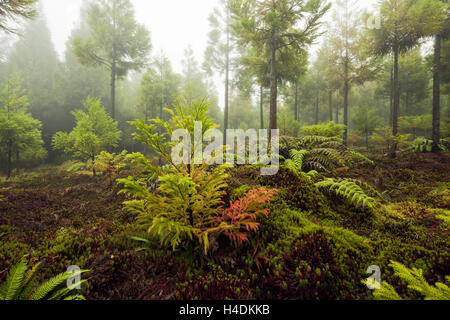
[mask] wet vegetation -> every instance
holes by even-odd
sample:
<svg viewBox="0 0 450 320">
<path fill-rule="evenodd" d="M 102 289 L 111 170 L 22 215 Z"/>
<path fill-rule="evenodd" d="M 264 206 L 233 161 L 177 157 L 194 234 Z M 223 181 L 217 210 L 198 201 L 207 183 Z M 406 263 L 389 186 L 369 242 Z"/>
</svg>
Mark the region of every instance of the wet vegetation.
<svg viewBox="0 0 450 320">
<path fill-rule="evenodd" d="M 145 300 L 278 299 L 301 300 L 450 299 L 450 202 L 449 5 L 441 0 L 382 0 L 375 11 L 359 12 L 351 1 L 235 0 L 221 1 L 210 18 L 211 30 L 202 66 L 197 62 L 192 48 L 186 49 L 183 74 L 175 73 L 163 51 L 153 55 L 149 31 L 135 20 L 132 0 L 84 0 L 80 13 L 80 22 L 68 41 L 64 59 L 59 61 L 40 5 L 31 0 L 0 3 L 0 36 L 5 35 L 0 51 L 0 300 L 31 299 Z M 179 164 L 172 160 L 172 133 L 184 128 L 194 138 L 195 123 L 202 123 L 203 134 L 210 129 L 280 129 L 279 154 L 280 167 L 275 175 L 261 175 L 265 163 L 212 165 L 205 159 L 197 164 Z M 211 80 L 216 72 L 224 76 L 225 100 L 223 111 Z M 370 278 L 374 265 L 382 272 L 380 283 Z M 67 278 L 81 276 L 70 288 L 64 287 Z M 332 16 L 336 23 L 327 30 L 326 17 Z M 368 24 L 379 15 L 380 26 Z M 80 268 L 67 274 L 69 265 Z M 194 160 L 194 151 L 185 156 Z"/>
</svg>

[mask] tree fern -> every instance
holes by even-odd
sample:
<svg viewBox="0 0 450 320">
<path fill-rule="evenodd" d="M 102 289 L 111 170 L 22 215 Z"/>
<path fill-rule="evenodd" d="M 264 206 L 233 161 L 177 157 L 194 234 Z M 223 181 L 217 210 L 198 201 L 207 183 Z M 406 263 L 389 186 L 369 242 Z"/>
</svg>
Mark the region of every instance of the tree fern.
<svg viewBox="0 0 450 320">
<path fill-rule="evenodd" d="M 51 300 L 74 299 L 85 299 L 82 295 L 74 293 L 74 288 L 86 281 L 84 280 L 79 282 L 68 288 L 61 288 L 70 278 L 79 276 L 89 270 L 82 270 L 69 273 L 62 273 L 46 281 L 33 290 L 33 286 L 34 280 L 42 263 L 38 264 L 27 272 L 27 265 L 26 258 L 24 257 L 13 267 L 9 273 L 5 282 L 0 286 L 0 300 L 41 300 L 46 299 Z"/>
<path fill-rule="evenodd" d="M 437 282 L 433 287 L 427 283 L 423 275 L 423 270 L 414 268 L 410 269 L 400 263 L 393 261 L 392 260 L 390 265 L 394 270 L 395 275 L 408 284 L 408 288 L 417 292 L 424 296 L 425 300 L 450 300 L 450 289 L 448 285 L 450 284 L 450 276 L 446 277 L 446 284 Z M 381 289 L 374 292 L 374 297 L 378 300 L 400 300 L 402 299 L 391 285 L 385 282 L 381 283 Z"/>
<path fill-rule="evenodd" d="M 352 181 L 346 180 L 336 181 L 332 179 L 326 179 L 315 184 L 322 192 L 330 194 L 331 193 L 336 195 L 342 198 L 347 202 L 357 207 L 361 207 L 367 209 L 374 209 L 376 203 L 375 199 L 367 195 L 359 185 Z"/>
</svg>

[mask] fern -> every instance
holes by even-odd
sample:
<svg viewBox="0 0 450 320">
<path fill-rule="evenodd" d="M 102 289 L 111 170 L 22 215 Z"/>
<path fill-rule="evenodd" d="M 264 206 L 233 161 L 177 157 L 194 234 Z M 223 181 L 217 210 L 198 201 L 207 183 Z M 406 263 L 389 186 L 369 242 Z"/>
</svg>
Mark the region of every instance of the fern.
<svg viewBox="0 0 450 320">
<path fill-rule="evenodd" d="M 5 283 L 1 286 L 0 293 L 0 300 L 16 300 L 20 296 L 27 268 L 26 260 L 24 256 L 11 270 L 8 275 Z"/>
<path fill-rule="evenodd" d="M 346 180 L 336 181 L 332 179 L 326 179 L 315 184 L 318 189 L 325 193 L 331 193 L 336 195 L 342 198 L 347 202 L 357 207 L 361 207 L 365 209 L 374 209 L 376 204 L 376 200 L 365 193 L 359 185 L 352 181 Z"/>
<path fill-rule="evenodd" d="M 258 231 L 260 226 L 258 222 L 256 221 L 258 216 L 268 216 L 270 210 L 264 207 L 264 205 L 268 204 L 278 192 L 276 189 L 266 190 L 262 188 L 251 190 L 240 199 L 234 202 L 230 203 L 230 207 L 224 210 L 216 219 L 218 225 L 230 226 L 224 229 L 224 233 L 236 246 L 248 240 L 248 233 Z"/>
<path fill-rule="evenodd" d="M 46 299 L 51 300 L 74 299 L 84 299 L 83 295 L 74 294 L 74 287 L 79 285 L 85 282 L 85 280 L 81 281 L 70 288 L 60 288 L 69 278 L 80 275 L 89 271 L 87 270 L 83 270 L 71 273 L 62 273 L 48 280 L 33 290 L 33 282 L 42 263 L 38 264 L 27 272 L 27 265 L 26 258 L 24 257 L 10 271 L 5 282 L 0 286 L 0 300 L 41 300 Z"/>
<path fill-rule="evenodd" d="M 420 138 L 415 139 L 412 144 L 410 148 L 412 152 L 420 153 L 431 152 L 433 147 L 433 141 L 431 140 L 429 140 L 423 137 L 418 137 Z"/>
<path fill-rule="evenodd" d="M 308 151 L 304 150 L 299 151 L 294 149 L 290 151 L 290 157 L 292 158 L 285 161 L 285 165 L 290 169 L 297 172 L 298 171 L 302 171 L 305 158 L 309 153 Z"/>
<path fill-rule="evenodd" d="M 423 275 L 423 270 L 414 268 L 410 269 L 400 263 L 393 261 L 392 260 L 390 265 L 394 270 L 395 275 L 407 283 L 409 289 L 420 293 L 427 300 L 450 300 L 450 289 L 448 285 L 450 285 L 450 276 L 445 277 L 447 284 L 437 282 L 433 287 L 427 283 Z M 391 285 L 385 282 L 381 283 L 381 289 L 374 292 L 374 297 L 378 300 L 400 300 L 402 299 Z"/>
</svg>

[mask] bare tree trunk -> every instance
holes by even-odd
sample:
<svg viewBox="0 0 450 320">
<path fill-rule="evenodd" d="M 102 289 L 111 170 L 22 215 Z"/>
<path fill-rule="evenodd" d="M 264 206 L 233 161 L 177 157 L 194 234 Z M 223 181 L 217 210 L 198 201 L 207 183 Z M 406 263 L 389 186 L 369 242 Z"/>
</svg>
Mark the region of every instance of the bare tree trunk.
<svg viewBox="0 0 450 320">
<path fill-rule="evenodd" d="M 390 72 L 390 107 L 389 122 L 389 126 L 393 126 L 393 98 L 394 93 L 393 84 L 393 67 Z"/>
<path fill-rule="evenodd" d="M 261 129 L 264 129 L 264 90 L 263 85 L 260 85 L 260 125 Z"/>
<path fill-rule="evenodd" d="M 316 98 L 315 109 L 315 124 L 318 125 L 319 123 L 319 97 L 317 94 Z"/>
<path fill-rule="evenodd" d="M 229 71 L 230 67 L 229 46 L 229 41 L 230 43 L 229 36 L 229 31 L 227 31 L 227 48 L 225 72 L 226 72 L 225 87 L 225 100 L 224 121 L 224 144 L 226 144 L 226 134 L 229 124 Z"/>
<path fill-rule="evenodd" d="M 330 89 L 329 94 L 329 114 L 330 122 L 334 121 L 333 120 L 333 93 Z"/>
<path fill-rule="evenodd" d="M 112 63 L 111 72 L 111 116 L 114 120 L 115 118 L 115 117 L 116 109 L 115 111 L 116 97 L 115 93 L 116 91 L 116 63 L 114 62 Z"/>
<path fill-rule="evenodd" d="M 11 178 L 12 168 L 12 140 L 8 141 L 8 149 L 7 166 L 7 179 L 9 179 Z"/>
<path fill-rule="evenodd" d="M 270 121 L 269 130 L 277 130 L 277 99 L 278 89 L 276 65 L 276 53 L 275 44 L 271 44 L 271 61 L 270 84 Z"/>
<path fill-rule="evenodd" d="M 298 109 L 298 83 L 296 80 L 295 87 L 295 97 L 294 106 L 294 110 L 295 116 L 294 114 L 294 118 L 297 122 L 299 120 Z"/>
<path fill-rule="evenodd" d="M 398 126 L 399 106 L 400 102 L 399 87 L 399 70 L 398 66 L 399 56 L 399 49 L 396 45 L 394 48 L 394 97 L 393 112 L 392 133 L 395 138 L 398 134 Z M 397 143 L 393 143 L 390 155 L 391 158 L 395 158 L 397 149 L 398 148 Z"/>
<path fill-rule="evenodd" d="M 96 177 L 95 162 L 95 156 L 92 156 L 92 163 L 93 177 Z"/>
<path fill-rule="evenodd" d="M 439 146 L 440 142 L 440 83 L 441 61 L 441 35 L 436 35 L 435 40 L 434 57 L 433 80 L 433 119 L 432 132 L 433 148 L 433 152 L 439 152 L 440 150 Z"/>
<path fill-rule="evenodd" d="M 335 118 L 336 118 L 335 121 L 336 119 L 336 124 L 339 124 L 339 104 L 336 104 L 336 108 L 335 113 L 336 113 Z"/>
<path fill-rule="evenodd" d="M 344 134 L 344 144 L 347 145 L 348 143 L 348 106 L 349 86 L 349 73 L 348 58 L 346 57 L 344 68 L 344 77 L 345 75 L 344 84 L 344 125 L 346 126 Z"/>
</svg>

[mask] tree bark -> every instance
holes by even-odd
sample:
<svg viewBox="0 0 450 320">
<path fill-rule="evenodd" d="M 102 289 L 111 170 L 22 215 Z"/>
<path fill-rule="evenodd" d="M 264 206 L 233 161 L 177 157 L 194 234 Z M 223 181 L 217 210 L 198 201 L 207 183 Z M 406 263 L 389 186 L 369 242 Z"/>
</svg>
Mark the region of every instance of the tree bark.
<svg viewBox="0 0 450 320">
<path fill-rule="evenodd" d="M 392 133 L 395 138 L 398 134 L 398 126 L 399 106 L 400 102 L 399 87 L 399 70 L 398 66 L 399 58 L 399 50 L 398 46 L 394 46 L 394 95 L 393 112 Z M 390 154 L 390 158 L 396 158 L 396 153 L 398 146 L 394 141 Z"/>
<path fill-rule="evenodd" d="M 393 84 L 393 68 L 391 68 L 390 75 L 390 107 L 389 112 L 390 110 L 389 119 L 389 126 L 393 126 L 393 98 L 394 93 Z"/>
<path fill-rule="evenodd" d="M 8 141 L 8 149 L 7 166 L 7 179 L 9 179 L 11 178 L 12 168 L 12 140 Z"/>
<path fill-rule="evenodd" d="M 225 73 L 226 71 L 225 80 L 225 100 L 224 121 L 224 144 L 226 144 L 226 133 L 229 126 L 229 72 L 230 66 L 229 68 L 230 63 L 229 44 L 229 33 L 227 30 L 227 45 L 226 62 L 225 69 L 226 67 Z"/>
<path fill-rule="evenodd" d="M 298 82 L 296 82 L 295 85 L 295 97 L 294 106 L 294 110 L 295 116 L 294 114 L 294 118 L 297 122 L 299 120 L 298 107 Z"/>
<path fill-rule="evenodd" d="M 336 124 L 339 124 L 339 104 L 336 104 L 336 108 L 335 112 L 336 114 L 335 116 L 336 120 Z"/>
<path fill-rule="evenodd" d="M 276 63 L 276 51 L 275 44 L 271 43 L 271 61 L 270 84 L 270 121 L 269 130 L 277 130 L 277 97 L 278 91 Z"/>
<path fill-rule="evenodd" d="M 319 123 L 319 97 L 317 94 L 316 98 L 315 109 L 315 124 L 318 125 Z"/>
<path fill-rule="evenodd" d="M 440 83 L 441 61 L 441 35 L 436 35 L 435 40 L 434 57 L 433 80 L 433 121 L 432 128 L 433 152 L 439 152 L 440 150 L 439 146 L 440 142 Z"/>
<path fill-rule="evenodd" d="M 366 149 L 369 150 L 369 133 L 366 129 L 365 135 Z"/>
<path fill-rule="evenodd" d="M 344 83 L 344 125 L 346 126 L 344 134 L 344 143 L 347 147 L 348 141 L 348 106 L 349 86 L 349 72 L 348 57 L 346 57 L 344 67 L 344 78 L 345 76 Z"/>
<path fill-rule="evenodd" d="M 93 177 L 96 177 L 95 162 L 95 156 L 92 156 L 92 163 Z"/>
<path fill-rule="evenodd" d="M 116 94 L 115 96 L 116 86 L 116 64 L 117 63 L 113 62 L 111 68 L 111 116 L 114 120 L 115 118 L 115 108 L 116 100 L 115 102 Z"/>
<path fill-rule="evenodd" d="M 329 114 L 330 122 L 334 121 L 333 120 L 333 93 L 330 89 L 329 94 Z"/>
<path fill-rule="evenodd" d="M 260 128 L 263 129 L 264 129 L 264 90 L 263 85 L 260 85 Z"/>
</svg>

